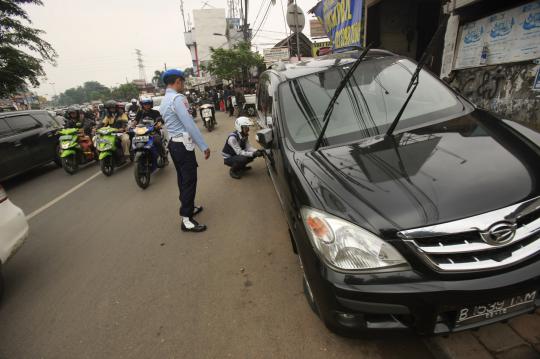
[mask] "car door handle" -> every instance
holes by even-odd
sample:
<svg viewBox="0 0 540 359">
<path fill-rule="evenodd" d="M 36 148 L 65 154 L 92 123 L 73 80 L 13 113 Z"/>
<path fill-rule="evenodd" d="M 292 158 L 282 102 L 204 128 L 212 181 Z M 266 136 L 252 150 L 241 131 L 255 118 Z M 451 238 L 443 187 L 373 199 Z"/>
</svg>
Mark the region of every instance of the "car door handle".
<svg viewBox="0 0 540 359">
<path fill-rule="evenodd" d="M 19 141 L 15 142 L 14 143 L 14 147 L 18 147 L 22 146 L 22 143 Z"/>
</svg>

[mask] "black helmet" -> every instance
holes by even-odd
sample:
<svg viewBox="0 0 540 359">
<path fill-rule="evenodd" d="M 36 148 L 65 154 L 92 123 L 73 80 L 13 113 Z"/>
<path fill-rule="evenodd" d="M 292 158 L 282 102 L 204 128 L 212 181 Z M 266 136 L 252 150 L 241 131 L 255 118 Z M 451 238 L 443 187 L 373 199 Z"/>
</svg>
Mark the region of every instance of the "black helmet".
<svg viewBox="0 0 540 359">
<path fill-rule="evenodd" d="M 110 100 L 106 101 L 104 105 L 106 107 L 104 108 L 111 109 L 116 109 L 117 103 L 117 102 L 113 100 Z"/>
</svg>

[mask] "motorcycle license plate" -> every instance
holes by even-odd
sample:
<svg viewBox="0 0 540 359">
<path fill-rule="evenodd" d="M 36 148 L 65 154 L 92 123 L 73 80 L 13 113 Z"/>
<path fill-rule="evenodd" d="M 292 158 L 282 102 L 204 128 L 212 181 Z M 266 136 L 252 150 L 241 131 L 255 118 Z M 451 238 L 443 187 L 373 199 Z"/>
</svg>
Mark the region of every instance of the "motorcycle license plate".
<svg viewBox="0 0 540 359">
<path fill-rule="evenodd" d="M 149 138 L 149 136 L 137 136 L 133 138 L 133 142 L 137 143 L 140 142 L 148 142 Z"/>
<path fill-rule="evenodd" d="M 202 112 L 202 116 L 205 117 L 211 117 L 212 115 L 212 111 L 209 109 L 203 109 Z"/>
<path fill-rule="evenodd" d="M 516 312 L 529 308 L 533 309 L 537 291 L 532 291 L 527 293 L 504 299 L 505 300 L 495 301 L 481 305 L 475 305 L 462 308 L 457 312 L 456 321 L 456 327 L 460 327 L 480 322 Z"/>
</svg>

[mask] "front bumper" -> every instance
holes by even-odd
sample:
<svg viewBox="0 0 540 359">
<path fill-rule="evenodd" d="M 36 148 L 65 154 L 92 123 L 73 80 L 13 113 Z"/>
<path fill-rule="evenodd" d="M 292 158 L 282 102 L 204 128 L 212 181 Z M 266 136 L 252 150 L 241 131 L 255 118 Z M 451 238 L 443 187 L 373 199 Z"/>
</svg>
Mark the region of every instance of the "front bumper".
<svg viewBox="0 0 540 359">
<path fill-rule="evenodd" d="M 5 263 L 22 245 L 28 236 L 29 227 L 23 211 L 12 203 L 8 198 L 5 202 L 0 203 L 0 262 Z"/>
<path fill-rule="evenodd" d="M 320 276 L 312 281 L 318 296 L 321 315 L 329 328 L 344 334 L 377 330 L 411 330 L 424 335 L 451 333 L 505 320 L 515 316 L 533 311 L 540 306 L 540 296 L 536 296 L 533 309 L 529 307 L 518 311 L 486 319 L 474 324 L 456 326 L 456 317 L 460 309 L 467 306 L 482 305 L 520 295 L 536 290 L 540 292 L 540 259 L 523 267 L 495 275 L 472 279 L 448 280 L 427 279 L 412 271 L 374 274 L 349 275 L 336 272 L 320 263 Z"/>
</svg>

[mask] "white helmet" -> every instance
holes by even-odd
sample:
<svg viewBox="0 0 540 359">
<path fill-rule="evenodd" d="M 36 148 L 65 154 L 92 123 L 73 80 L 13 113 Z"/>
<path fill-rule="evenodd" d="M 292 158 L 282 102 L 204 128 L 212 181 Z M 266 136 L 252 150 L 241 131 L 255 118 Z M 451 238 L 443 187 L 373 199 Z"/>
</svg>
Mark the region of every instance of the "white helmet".
<svg viewBox="0 0 540 359">
<path fill-rule="evenodd" d="M 132 98 L 130 102 L 132 103 L 130 104 L 137 104 L 137 99 L 133 98 Z"/>
<path fill-rule="evenodd" d="M 235 129 L 239 132 L 243 131 L 242 130 L 242 127 L 246 126 L 249 127 L 254 126 L 254 123 L 248 118 L 243 116 L 238 118 L 237 118 L 235 122 Z"/>
</svg>

